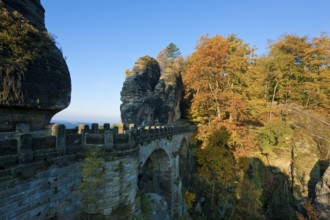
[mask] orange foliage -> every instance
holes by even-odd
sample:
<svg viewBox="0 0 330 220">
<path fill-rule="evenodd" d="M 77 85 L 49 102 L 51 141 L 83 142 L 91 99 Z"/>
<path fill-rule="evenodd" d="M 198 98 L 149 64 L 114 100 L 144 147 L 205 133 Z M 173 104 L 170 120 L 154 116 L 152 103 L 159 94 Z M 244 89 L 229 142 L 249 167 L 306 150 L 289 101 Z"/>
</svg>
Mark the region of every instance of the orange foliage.
<svg viewBox="0 0 330 220">
<path fill-rule="evenodd" d="M 208 138 L 218 129 L 222 126 L 226 128 L 231 134 L 230 146 L 233 151 L 240 153 L 253 145 L 252 139 L 249 134 L 248 129 L 241 125 L 241 122 L 247 118 L 245 111 L 247 105 L 247 101 L 243 94 L 245 89 L 247 88 L 246 75 L 250 66 L 253 65 L 253 59 L 254 57 L 253 50 L 234 35 L 225 38 L 218 35 L 211 38 L 203 36 L 196 47 L 196 50 L 189 59 L 187 70 L 183 78 L 187 91 L 187 96 L 193 96 L 190 109 L 191 118 L 200 125 L 197 138 L 206 143 Z"/>
</svg>

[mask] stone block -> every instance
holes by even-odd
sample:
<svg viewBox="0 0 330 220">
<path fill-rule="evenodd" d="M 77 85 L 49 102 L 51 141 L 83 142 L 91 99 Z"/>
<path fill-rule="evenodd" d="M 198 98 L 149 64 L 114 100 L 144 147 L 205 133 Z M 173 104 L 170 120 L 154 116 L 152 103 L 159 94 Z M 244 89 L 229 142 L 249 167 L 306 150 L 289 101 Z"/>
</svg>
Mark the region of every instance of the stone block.
<svg viewBox="0 0 330 220">
<path fill-rule="evenodd" d="M 125 133 L 125 130 L 127 130 L 127 128 L 125 124 L 121 123 L 118 125 L 118 133 L 121 134 Z"/>
<path fill-rule="evenodd" d="M 96 123 L 92 123 L 91 128 L 91 133 L 94 134 L 98 134 L 99 132 L 99 125 Z"/>
<path fill-rule="evenodd" d="M 103 127 L 104 131 L 110 130 L 110 124 L 108 123 L 104 123 Z"/>
<path fill-rule="evenodd" d="M 105 140 L 104 135 L 100 134 L 85 134 L 85 142 L 86 144 L 97 145 L 104 145 Z"/>
<path fill-rule="evenodd" d="M 17 164 L 17 155 L 6 155 L 4 156 L 0 156 L 0 177 L 5 176 L 3 175 L 9 174 L 9 175 L 11 174 L 7 172 L 9 171 L 3 170 L 5 171 L 1 170 L 12 166 L 18 165 Z"/>
<path fill-rule="evenodd" d="M 7 140 L 4 140 L 0 141 L 0 156 L 9 155 L 17 154 L 17 140 L 15 139 L 11 139 Z"/>
<path fill-rule="evenodd" d="M 30 130 L 30 124 L 26 123 L 17 123 L 16 126 L 16 131 L 17 131 L 21 133 L 28 133 Z"/>
<path fill-rule="evenodd" d="M 113 125 L 112 131 L 113 129 L 114 134 L 118 134 L 119 133 L 119 129 L 118 125 Z"/>
<path fill-rule="evenodd" d="M 56 124 L 52 126 L 52 135 L 56 137 L 56 146 L 58 147 L 62 147 L 66 146 L 66 130 L 65 125 L 61 124 Z"/>
<path fill-rule="evenodd" d="M 89 126 L 86 124 L 79 124 L 78 129 L 78 134 L 87 133 L 91 132 L 90 131 Z"/>
<path fill-rule="evenodd" d="M 115 134 L 114 137 L 114 144 L 128 144 L 129 142 L 129 135 L 127 134 Z"/>
<path fill-rule="evenodd" d="M 113 131 L 109 130 L 105 130 L 104 134 L 105 150 L 108 151 L 112 151 L 114 142 L 114 138 Z"/>
<path fill-rule="evenodd" d="M 34 151 L 37 150 L 48 149 L 50 148 L 55 149 L 56 143 L 56 137 L 54 136 L 47 136 L 45 137 L 32 137 L 32 147 Z"/>
<path fill-rule="evenodd" d="M 70 134 L 66 135 L 66 141 L 67 145 L 81 146 L 83 142 L 83 135 L 81 134 Z"/>
<path fill-rule="evenodd" d="M 112 214 L 112 208 L 110 207 L 103 210 L 103 215 L 108 216 Z"/>
<path fill-rule="evenodd" d="M 23 163 L 32 162 L 33 160 L 32 142 L 32 136 L 29 134 L 24 134 L 19 136 L 18 147 L 18 155 L 19 163 Z"/>
</svg>

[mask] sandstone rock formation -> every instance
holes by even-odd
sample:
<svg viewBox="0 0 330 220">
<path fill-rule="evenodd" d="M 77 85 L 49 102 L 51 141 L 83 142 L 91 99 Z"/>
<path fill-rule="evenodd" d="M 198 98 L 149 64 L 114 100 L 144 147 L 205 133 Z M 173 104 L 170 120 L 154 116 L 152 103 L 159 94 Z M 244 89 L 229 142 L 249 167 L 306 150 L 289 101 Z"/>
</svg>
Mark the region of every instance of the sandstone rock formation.
<svg viewBox="0 0 330 220">
<path fill-rule="evenodd" d="M 16 123 L 23 123 L 30 124 L 30 128 L 33 130 L 43 129 L 49 122 L 53 115 L 67 107 L 69 105 L 71 97 L 71 82 L 68 68 L 62 54 L 55 44 L 53 39 L 46 31 L 44 20 L 44 10 L 39 0 L 24 0 L 18 1 L 4 0 L 0 0 L 0 89 L 0 131 L 10 131 L 15 130 Z"/>
<path fill-rule="evenodd" d="M 328 167 L 323 176 L 321 180 L 321 181 L 318 182 L 316 186 L 316 194 L 315 203 L 317 208 L 320 212 L 320 219 L 330 219 L 330 167 Z"/>
<path fill-rule="evenodd" d="M 154 59 L 148 56 L 140 57 L 132 70 L 126 73 L 127 77 L 123 85 L 121 93 L 121 101 L 123 102 L 121 106 L 121 116 L 123 124 L 128 124 L 133 123 L 137 125 L 146 125 L 158 123 L 165 124 L 169 124 L 173 123 L 181 118 L 180 105 L 183 90 L 183 86 L 181 76 L 170 69 L 166 69 L 162 74 L 158 62 Z"/>
</svg>

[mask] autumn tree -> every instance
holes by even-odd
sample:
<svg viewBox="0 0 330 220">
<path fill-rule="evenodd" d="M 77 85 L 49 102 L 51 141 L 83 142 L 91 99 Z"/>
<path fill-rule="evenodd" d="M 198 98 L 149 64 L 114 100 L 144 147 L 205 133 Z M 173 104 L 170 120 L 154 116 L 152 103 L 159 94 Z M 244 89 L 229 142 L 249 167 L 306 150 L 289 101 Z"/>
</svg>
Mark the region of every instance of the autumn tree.
<svg viewBox="0 0 330 220">
<path fill-rule="evenodd" d="M 227 144 L 230 138 L 230 133 L 224 128 L 219 128 L 210 135 L 205 145 L 208 146 L 203 149 L 201 149 L 197 152 L 198 170 L 198 176 L 200 179 L 203 190 L 206 194 L 206 213 L 210 219 L 222 219 L 227 213 L 232 206 L 232 202 L 234 199 L 234 192 L 236 175 L 235 172 L 235 160 L 233 155 L 228 148 Z"/>
<path fill-rule="evenodd" d="M 220 120 L 227 119 L 234 121 L 239 120 L 241 110 L 245 107 L 242 93 L 246 86 L 244 79 L 244 75 L 248 70 L 252 60 L 253 52 L 249 45 L 244 43 L 234 35 L 225 38 L 218 35 L 211 38 L 207 36 L 201 37 L 199 43 L 196 47 L 196 51 L 191 56 L 184 78 L 184 82 L 188 90 L 188 96 L 191 92 L 194 96 L 191 107 L 191 113 L 192 119 L 198 123 L 207 124 L 216 119 Z"/>
<path fill-rule="evenodd" d="M 270 45 L 270 50 L 265 73 L 269 85 L 268 94 L 268 99 L 272 101 L 277 101 L 283 103 L 289 103 L 294 102 L 309 107 L 329 107 L 329 92 L 330 46 L 330 39 L 325 34 L 308 40 L 307 36 L 284 35 L 277 41 L 271 44 Z"/>
<path fill-rule="evenodd" d="M 290 190 L 291 182 L 285 175 L 275 181 L 271 189 L 266 183 L 264 190 L 260 185 L 264 180 L 257 181 L 252 178 L 237 178 L 238 171 L 243 169 L 237 163 L 242 156 L 249 158 L 261 149 L 261 153 L 267 154 L 274 150 L 282 150 L 289 147 L 288 142 L 293 132 L 283 113 L 277 104 L 294 103 L 304 107 L 318 109 L 330 114 L 330 39 L 326 34 L 311 39 L 305 36 L 284 35 L 277 41 L 270 44 L 269 53 L 257 59 L 254 54 L 254 49 L 234 35 L 223 37 L 218 35 L 213 37 L 204 36 L 200 38 L 194 53 L 186 60 L 186 68 L 183 74 L 186 95 L 186 99 L 190 101 L 189 114 L 191 120 L 198 124 L 198 131 L 196 137 L 199 141 L 201 148 L 197 153 L 199 185 L 205 188 L 207 207 L 211 213 L 207 214 L 208 219 L 241 218 L 262 219 L 269 216 L 274 218 L 288 219 L 294 216 L 294 206 Z M 234 213 L 227 217 L 228 212 Z M 275 213 L 281 209 L 281 213 Z M 226 136 L 226 132 L 231 135 Z"/>
<path fill-rule="evenodd" d="M 199 129 L 197 138 L 203 141 L 207 140 L 212 132 L 222 126 L 232 133 L 230 144 L 230 149 L 242 149 L 243 146 L 251 145 L 248 135 L 248 131 L 240 125 L 246 118 L 247 95 L 245 97 L 245 92 L 248 86 L 250 70 L 254 63 L 254 50 L 234 35 L 223 37 L 219 35 L 211 38 L 207 36 L 201 37 L 196 47 L 196 51 L 189 57 L 186 71 L 183 78 L 186 89 L 186 97 L 191 97 L 190 116 L 193 121 L 199 124 Z"/>
</svg>

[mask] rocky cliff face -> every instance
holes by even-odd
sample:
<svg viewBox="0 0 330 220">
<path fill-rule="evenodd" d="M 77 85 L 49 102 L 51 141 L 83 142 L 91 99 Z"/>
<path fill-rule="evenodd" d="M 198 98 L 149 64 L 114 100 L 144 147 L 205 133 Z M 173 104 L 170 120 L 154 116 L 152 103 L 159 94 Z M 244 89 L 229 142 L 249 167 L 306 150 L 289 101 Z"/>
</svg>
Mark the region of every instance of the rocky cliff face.
<svg viewBox="0 0 330 220">
<path fill-rule="evenodd" d="M 1 0 L 4 2 L 4 6 L 11 12 L 17 11 L 18 12 L 30 23 L 36 27 L 40 30 L 46 30 L 45 26 L 44 15 L 45 11 L 40 2 L 40 0 L 22 0 L 18 1 L 8 0 Z"/>
<path fill-rule="evenodd" d="M 44 10 L 39 0 L 24 0 L 18 1 L 4 0 L 0 0 L 0 74 L 0 131 L 8 131 L 15 130 L 16 123 L 29 123 L 32 130 L 43 129 L 49 122 L 53 115 L 67 107 L 69 105 L 71 97 L 71 83 L 69 71 L 61 52 L 56 46 L 53 39 L 46 31 L 44 20 Z"/>
<path fill-rule="evenodd" d="M 164 124 L 168 124 L 173 123 L 181 118 L 180 105 L 183 90 L 183 86 L 181 76 L 170 70 L 171 69 L 165 70 L 162 74 L 158 62 L 154 59 L 148 56 L 140 57 L 132 70 L 127 72 L 127 77 L 123 85 L 121 93 L 121 101 L 123 102 L 121 106 L 121 114 L 122 122 L 126 124 L 133 123 L 137 125 L 143 125 L 154 124 L 158 122 Z"/>
<path fill-rule="evenodd" d="M 328 167 L 323 176 L 321 180 L 321 181 L 318 182 L 316 186 L 316 194 L 315 203 L 317 208 L 320 212 L 320 219 L 330 219 L 330 167 Z"/>
</svg>

